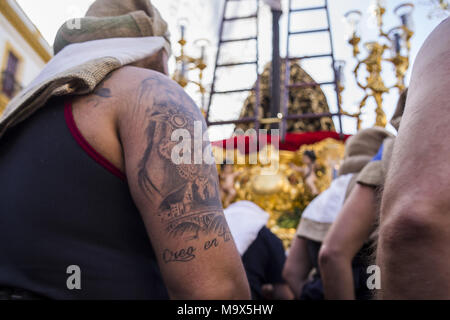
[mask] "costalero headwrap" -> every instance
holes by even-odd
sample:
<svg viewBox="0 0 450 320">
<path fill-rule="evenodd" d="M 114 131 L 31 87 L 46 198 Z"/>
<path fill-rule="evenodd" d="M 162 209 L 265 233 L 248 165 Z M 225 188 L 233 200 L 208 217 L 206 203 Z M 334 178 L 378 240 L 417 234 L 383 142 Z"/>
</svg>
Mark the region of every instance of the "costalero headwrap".
<svg viewBox="0 0 450 320">
<path fill-rule="evenodd" d="M 62 25 L 57 33 L 53 47 L 55 55 L 66 46 L 75 43 L 103 39 L 130 37 L 128 38 L 139 37 L 162 36 L 166 42 L 164 47 L 169 56 L 171 54 L 170 43 L 170 36 L 167 23 L 163 20 L 158 10 L 151 4 L 150 0 L 96 0 L 90 7 L 87 12 L 85 17 L 77 20 L 79 21 L 70 21 Z"/>
<path fill-rule="evenodd" d="M 54 51 L 55 55 L 36 78 L 14 98 L 9 103 L 0 118 L 0 138 L 9 128 L 26 119 L 45 104 L 52 96 L 77 95 L 83 95 L 90 94 L 101 81 L 111 72 L 124 66 L 150 57 L 164 49 L 169 56 L 171 54 L 168 27 L 158 11 L 149 0 L 97 0 L 91 6 L 83 18 L 69 20 L 60 27 L 54 42 Z"/>
</svg>

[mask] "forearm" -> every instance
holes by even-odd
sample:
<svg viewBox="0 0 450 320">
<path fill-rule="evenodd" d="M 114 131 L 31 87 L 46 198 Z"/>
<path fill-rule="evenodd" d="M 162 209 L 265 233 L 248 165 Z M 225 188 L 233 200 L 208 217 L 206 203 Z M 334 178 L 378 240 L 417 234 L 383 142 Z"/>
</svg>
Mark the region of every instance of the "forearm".
<svg viewBox="0 0 450 320">
<path fill-rule="evenodd" d="M 293 293 L 295 297 L 295 299 L 299 299 L 300 298 L 303 287 L 307 280 L 307 278 L 295 273 L 289 273 L 284 276 L 285 280 L 290 289 Z"/>
<path fill-rule="evenodd" d="M 330 258 L 328 259 L 322 259 L 320 262 L 321 277 L 323 282 L 325 299 L 330 300 L 355 300 L 355 294 L 353 284 L 353 275 L 351 267 L 351 261 L 343 258 Z"/>
<path fill-rule="evenodd" d="M 319 262 L 324 285 L 325 295 L 327 299 L 355 299 L 354 285 L 352 269 L 352 261 L 369 237 L 374 225 L 376 217 L 375 202 L 375 191 L 371 188 L 357 184 L 346 201 L 337 219 L 333 224 L 326 237 L 322 245 L 319 255 Z"/>
<path fill-rule="evenodd" d="M 284 283 L 277 283 L 279 284 L 274 284 L 273 288 L 273 299 L 276 300 L 292 300 L 294 299 L 294 295 L 288 284 Z"/>
<path fill-rule="evenodd" d="M 296 299 L 299 299 L 304 285 L 307 281 L 312 268 L 308 253 L 306 241 L 304 238 L 298 237 L 296 236 L 293 241 L 290 251 L 284 266 L 283 273 L 283 277 L 290 288 L 294 294 Z"/>
</svg>

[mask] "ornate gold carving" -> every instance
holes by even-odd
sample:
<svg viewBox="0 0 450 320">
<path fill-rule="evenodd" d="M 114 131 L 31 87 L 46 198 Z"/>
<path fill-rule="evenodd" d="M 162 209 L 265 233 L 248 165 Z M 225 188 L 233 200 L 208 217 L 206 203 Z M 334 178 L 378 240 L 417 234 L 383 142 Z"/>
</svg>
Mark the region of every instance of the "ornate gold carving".
<svg viewBox="0 0 450 320">
<path fill-rule="evenodd" d="M 254 202 L 270 214 L 268 226 L 282 241 L 288 247 L 294 235 L 301 213 L 314 197 L 306 184 L 303 175 L 290 167 L 291 162 L 297 166 L 303 166 L 303 153 L 308 150 L 313 150 L 317 157 L 315 173 L 317 177 L 316 182 L 317 189 L 321 192 L 328 188 L 339 167 L 340 163 L 344 156 L 344 142 L 329 138 L 312 145 L 304 145 L 295 152 L 282 150 L 277 152 L 270 144 L 260 151 L 259 155 L 265 155 L 274 161 L 279 153 L 279 165 L 273 163 L 264 165 L 260 162 L 252 165 L 248 163 L 252 155 L 243 155 L 237 150 L 231 150 L 227 152 L 223 148 L 213 147 L 213 152 L 217 160 L 226 158 L 234 161 L 233 172 L 237 172 L 234 187 L 237 193 L 234 201 L 247 200 Z"/>
<path fill-rule="evenodd" d="M 358 117 L 358 131 L 361 125 L 360 116 L 363 108 L 370 97 L 374 98 L 376 105 L 376 120 L 375 125 L 385 127 L 387 123 L 386 116 L 383 110 L 383 94 L 389 92 L 390 89 L 396 87 L 401 93 L 405 88 L 404 79 L 409 66 L 409 56 L 411 45 L 410 40 L 413 35 L 413 31 L 409 28 L 410 22 L 410 15 L 414 7 L 412 4 L 408 3 L 398 6 L 394 11 L 398 14 L 402 21 L 402 25 L 392 29 L 387 33 L 383 31 L 383 16 L 386 11 L 379 0 L 376 4 L 375 13 L 377 18 L 379 42 L 372 41 L 364 44 L 368 52 L 367 58 L 359 60 L 359 44 L 361 40 L 356 31 L 356 27 L 361 17 L 361 12 L 357 11 L 350 11 L 345 15 L 354 30 L 351 37 L 348 42 L 353 48 L 353 56 L 358 62 L 353 72 L 355 76 L 358 86 L 365 91 L 365 95 L 359 105 L 359 110 L 354 114 L 345 114 Z M 396 84 L 391 87 L 386 87 L 382 78 L 382 61 L 391 62 L 395 68 L 395 73 L 397 80 Z M 361 65 L 365 65 L 367 73 L 365 86 L 360 82 L 358 76 Z M 388 48 L 393 52 L 392 57 L 388 58 L 382 57 Z M 401 14 L 397 11 L 404 11 L 406 8 L 408 12 Z M 382 43 L 383 39 L 388 45 Z"/>
</svg>

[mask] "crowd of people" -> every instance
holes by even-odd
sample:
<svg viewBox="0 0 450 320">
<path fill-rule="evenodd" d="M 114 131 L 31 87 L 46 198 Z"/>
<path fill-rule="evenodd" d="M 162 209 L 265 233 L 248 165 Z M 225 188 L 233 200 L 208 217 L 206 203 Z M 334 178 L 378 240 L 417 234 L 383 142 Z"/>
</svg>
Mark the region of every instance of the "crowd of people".
<svg viewBox="0 0 450 320">
<path fill-rule="evenodd" d="M 63 24 L 57 35 L 54 46 L 55 55 L 37 79 L 9 104 L 0 121 L 0 299 L 292 299 L 311 300 L 334 299 L 381 299 L 450 298 L 449 248 L 450 238 L 450 163 L 448 95 L 450 66 L 450 19 L 443 21 L 426 40 L 415 61 L 409 89 L 402 93 L 391 123 L 398 131 L 397 136 L 377 127 L 362 130 L 347 140 L 344 159 L 337 177 L 325 192 L 312 190 L 315 198 L 304 211 L 292 244 L 286 254 L 281 241 L 267 228 L 268 214 L 249 200 L 232 203 L 230 180 L 220 184 L 214 161 L 197 164 L 173 163 L 171 150 L 178 144 L 170 137 L 178 128 L 194 135 L 196 122 L 205 123 L 201 112 L 180 86 L 167 77 L 167 60 L 171 53 L 167 24 L 148 0 L 97 0 L 92 4 L 77 30 Z M 306 153 L 307 169 L 292 167 L 306 176 L 308 185 L 314 186 L 314 154 Z M 369 286 L 369 269 L 379 273 L 379 283 Z M 203 140 L 202 153 L 206 154 L 210 143 Z M 223 209 L 221 198 L 225 198 L 227 209 Z"/>
</svg>

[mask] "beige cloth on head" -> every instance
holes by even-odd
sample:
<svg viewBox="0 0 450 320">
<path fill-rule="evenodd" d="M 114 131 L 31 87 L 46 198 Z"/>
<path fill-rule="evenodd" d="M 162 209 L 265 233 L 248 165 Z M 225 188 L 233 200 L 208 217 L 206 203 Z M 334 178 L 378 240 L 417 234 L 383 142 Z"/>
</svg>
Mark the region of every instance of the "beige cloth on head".
<svg viewBox="0 0 450 320">
<path fill-rule="evenodd" d="M 162 18 L 158 10 L 151 4 L 150 0 L 97 0 L 91 5 L 86 14 L 86 17 L 79 19 L 78 26 L 70 23 L 64 23 L 60 28 L 56 36 L 54 43 L 54 51 L 56 55 L 59 52 L 66 46 L 70 44 L 95 40 L 112 38 L 162 36 L 166 42 L 164 47 L 169 57 L 171 53 L 170 44 L 170 35 L 167 24 Z"/>
<path fill-rule="evenodd" d="M 370 162 L 377 153 L 381 145 L 386 138 L 393 137 L 393 135 L 383 128 L 379 127 L 371 127 L 373 128 L 364 129 L 360 131 L 355 135 L 349 138 L 346 143 L 345 148 L 344 160 L 339 170 L 339 175 L 350 173 L 356 173 L 362 170 L 366 164 Z"/>
<path fill-rule="evenodd" d="M 383 186 L 387 172 L 390 161 L 395 140 L 395 136 L 391 138 L 388 138 L 383 141 L 383 145 L 382 160 L 374 161 L 367 164 L 357 177 L 356 182 L 364 185 L 376 188 Z"/>
<path fill-rule="evenodd" d="M 66 23 L 61 27 L 55 40 L 55 50 L 57 54 L 50 61 L 35 80 L 10 101 L 0 119 L 0 139 L 7 129 L 26 119 L 45 104 L 52 96 L 75 95 L 85 95 L 93 92 L 96 86 L 111 72 L 121 67 L 141 60 L 150 57 L 164 48 L 170 52 L 170 46 L 168 39 L 167 24 L 148 0 L 97 0 L 89 9 L 87 18 L 81 18 L 80 29 L 74 29 L 70 24 Z"/>
</svg>

